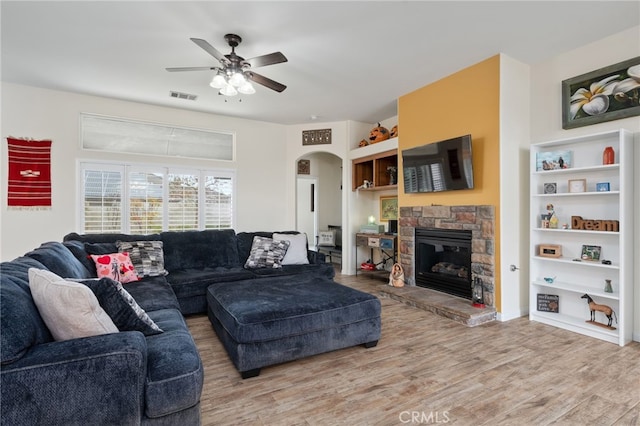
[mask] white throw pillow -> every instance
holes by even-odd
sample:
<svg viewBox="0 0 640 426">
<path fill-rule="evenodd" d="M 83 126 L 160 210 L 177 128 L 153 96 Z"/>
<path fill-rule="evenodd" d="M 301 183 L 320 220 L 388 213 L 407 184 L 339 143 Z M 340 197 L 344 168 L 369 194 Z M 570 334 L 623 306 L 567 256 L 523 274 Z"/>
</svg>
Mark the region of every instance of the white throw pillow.
<svg viewBox="0 0 640 426">
<path fill-rule="evenodd" d="M 318 235 L 318 246 L 331 247 L 335 247 L 335 234 L 336 236 L 335 230 L 330 230 L 328 231 L 320 231 Z"/>
<path fill-rule="evenodd" d="M 101 307 L 94 293 L 86 286 L 82 284 L 65 280 L 50 271 L 29 268 L 29 284 L 33 299 L 45 323 L 56 341 L 66 340 L 110 333 L 115 333 L 119 331 L 109 316 Z"/>
<path fill-rule="evenodd" d="M 283 265 L 290 265 L 309 264 L 307 252 L 307 237 L 305 233 L 295 234 L 289 234 L 273 233 L 273 240 L 289 241 L 289 247 L 281 263 Z"/>
</svg>

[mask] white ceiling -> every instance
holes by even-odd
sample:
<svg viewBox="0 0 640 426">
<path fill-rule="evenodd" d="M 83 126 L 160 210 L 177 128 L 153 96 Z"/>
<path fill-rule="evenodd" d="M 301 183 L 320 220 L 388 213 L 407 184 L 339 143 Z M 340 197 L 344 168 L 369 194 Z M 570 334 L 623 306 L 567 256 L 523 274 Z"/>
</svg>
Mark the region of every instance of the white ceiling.
<svg viewBox="0 0 640 426">
<path fill-rule="evenodd" d="M 348 2 L 326 1 L 195 2 L 189 1 L 95 2 L 1 1 L 2 81 L 115 98 L 285 124 L 308 123 L 314 115 L 320 122 L 350 120 L 372 123 L 397 115 L 396 98 L 500 52 L 527 64 L 534 64 L 591 42 L 640 24 L 640 2 L 594 1 L 435 2 L 431 1 Z M 218 65 L 216 60 L 188 39 L 202 37 L 224 54 L 231 50 L 222 37 L 227 33 L 236 33 L 244 39 L 235 52 L 247 59 L 281 50 L 289 62 L 255 69 L 258 73 L 289 86 L 284 92 L 278 93 L 257 85 L 257 93 L 240 99 L 220 96 L 208 84 L 212 77 L 212 71 L 168 73 L 166 67 Z M 198 95 L 196 102 L 169 97 L 170 90 Z"/>
</svg>

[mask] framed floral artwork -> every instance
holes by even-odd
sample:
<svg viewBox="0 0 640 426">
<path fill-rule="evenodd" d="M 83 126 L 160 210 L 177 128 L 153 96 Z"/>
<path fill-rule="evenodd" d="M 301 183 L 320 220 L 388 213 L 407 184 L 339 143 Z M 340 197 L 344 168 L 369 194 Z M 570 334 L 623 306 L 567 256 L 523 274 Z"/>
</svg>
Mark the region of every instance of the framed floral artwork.
<svg viewBox="0 0 640 426">
<path fill-rule="evenodd" d="M 382 221 L 397 220 L 398 216 L 398 200 L 397 196 L 380 196 L 380 220 Z"/>
<path fill-rule="evenodd" d="M 563 129 L 568 129 L 640 115 L 640 56 L 562 81 L 562 113 Z"/>
</svg>

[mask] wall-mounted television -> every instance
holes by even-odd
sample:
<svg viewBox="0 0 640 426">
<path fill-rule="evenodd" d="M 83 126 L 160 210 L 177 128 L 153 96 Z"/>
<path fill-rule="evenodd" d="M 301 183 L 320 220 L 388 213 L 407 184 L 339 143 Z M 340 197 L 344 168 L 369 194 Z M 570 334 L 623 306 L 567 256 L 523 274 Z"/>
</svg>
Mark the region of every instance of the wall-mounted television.
<svg viewBox="0 0 640 426">
<path fill-rule="evenodd" d="M 474 187 L 473 175 L 471 134 L 457 137 L 408 149 L 402 151 L 404 188 L 405 193 L 425 193 L 454 190 L 470 189 Z"/>
</svg>

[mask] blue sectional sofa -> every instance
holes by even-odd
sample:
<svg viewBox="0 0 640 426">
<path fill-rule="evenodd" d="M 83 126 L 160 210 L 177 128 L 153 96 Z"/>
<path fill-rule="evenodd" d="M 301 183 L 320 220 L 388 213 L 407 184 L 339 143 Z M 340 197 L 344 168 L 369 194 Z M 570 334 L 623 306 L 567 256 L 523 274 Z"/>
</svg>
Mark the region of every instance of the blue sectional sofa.
<svg viewBox="0 0 640 426">
<path fill-rule="evenodd" d="M 276 269 L 244 269 L 254 236 L 270 237 L 271 233 L 236 233 L 232 230 L 167 232 L 151 235 L 96 234 L 87 235 L 69 234 L 60 242 L 48 242 L 19 258 L 0 264 L 1 332 L 0 361 L 1 425 L 136 425 L 140 424 L 195 425 L 200 424 L 200 399 L 203 382 L 203 369 L 197 349 L 184 320 L 184 315 L 207 312 L 207 288 L 213 284 L 275 276 L 304 275 L 331 279 L 334 273 L 332 265 L 324 263 L 324 256 L 308 251 L 309 264 L 289 265 Z M 89 256 L 117 252 L 116 241 L 162 241 L 166 275 L 149 276 L 123 286 L 162 332 L 148 335 L 140 331 L 125 331 L 118 326 L 119 332 L 56 341 L 34 301 L 29 279 L 29 269 L 48 271 L 62 278 L 80 281 L 89 287 L 96 278 L 95 266 Z"/>
</svg>

